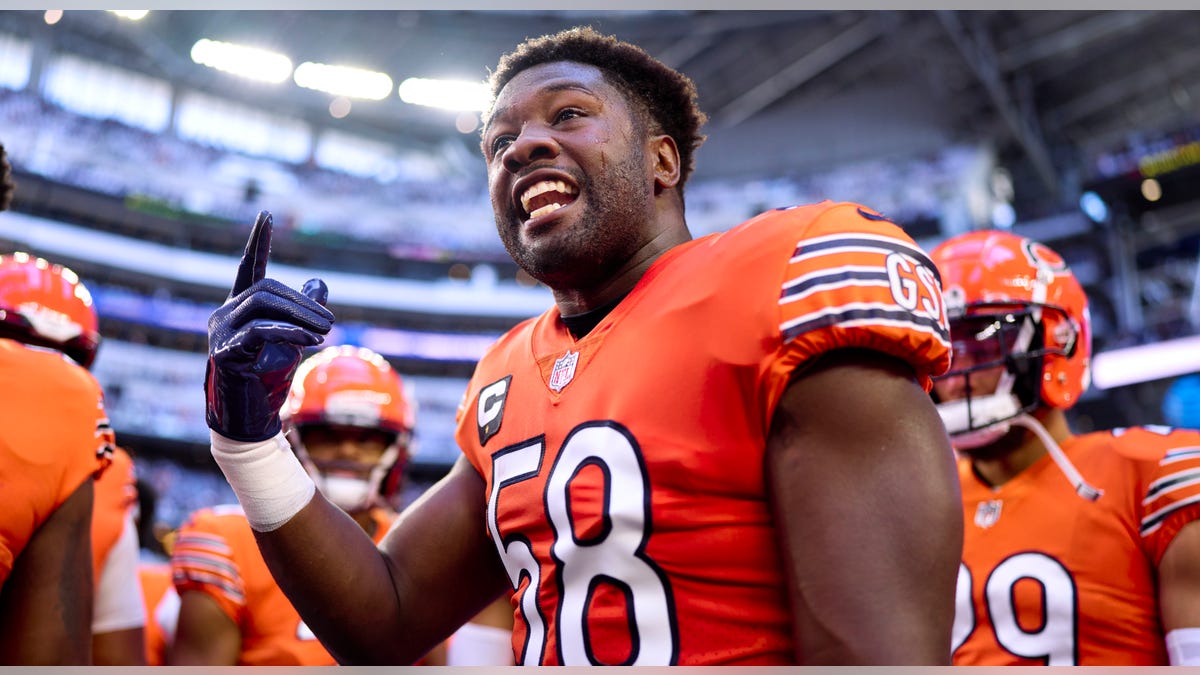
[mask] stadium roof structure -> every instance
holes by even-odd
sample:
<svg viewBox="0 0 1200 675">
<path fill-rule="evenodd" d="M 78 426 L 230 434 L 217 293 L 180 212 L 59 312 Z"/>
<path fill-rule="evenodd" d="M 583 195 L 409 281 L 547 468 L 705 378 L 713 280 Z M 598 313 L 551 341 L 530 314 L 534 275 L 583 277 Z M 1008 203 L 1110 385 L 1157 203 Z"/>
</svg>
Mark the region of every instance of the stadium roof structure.
<svg viewBox="0 0 1200 675">
<path fill-rule="evenodd" d="M 201 38 L 256 44 L 288 54 L 293 60 L 351 64 L 389 73 L 395 81 L 411 76 L 482 80 L 500 56 L 524 38 L 585 24 L 634 42 L 694 78 L 710 120 L 710 142 L 700 152 L 697 176 L 736 176 L 784 170 L 810 170 L 882 155 L 921 154 L 953 143 L 990 141 L 1012 170 L 1017 191 L 1073 200 L 1089 158 L 1135 139 L 1200 125 L 1200 12 L 1151 10 L 1088 11 L 936 10 L 578 10 L 155 10 L 139 22 L 124 21 L 104 11 L 70 11 L 54 26 L 45 25 L 41 11 L 0 11 L 0 29 L 35 36 L 53 33 L 55 45 L 238 100 L 328 123 L 330 96 L 290 84 L 267 86 L 242 81 L 191 62 L 189 48 Z M 456 138 L 472 153 L 478 152 L 476 135 L 456 131 L 453 114 L 406 104 L 394 95 L 383 101 L 356 103 L 351 114 L 338 122 L 345 129 L 399 142 L 437 144 Z"/>
</svg>

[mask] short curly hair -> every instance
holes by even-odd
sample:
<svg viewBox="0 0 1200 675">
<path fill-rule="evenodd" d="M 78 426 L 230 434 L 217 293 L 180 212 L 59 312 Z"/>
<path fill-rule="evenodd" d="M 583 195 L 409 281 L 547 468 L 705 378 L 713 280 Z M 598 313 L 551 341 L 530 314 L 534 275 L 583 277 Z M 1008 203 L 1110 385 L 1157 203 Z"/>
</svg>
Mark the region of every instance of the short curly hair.
<svg viewBox="0 0 1200 675">
<path fill-rule="evenodd" d="M 700 130 L 708 118 L 697 104 L 698 94 L 691 79 L 656 59 L 640 47 L 600 33 L 589 26 L 580 26 L 525 41 L 511 52 L 503 56 L 488 81 L 493 101 L 508 82 L 521 72 L 535 66 L 550 62 L 569 61 L 598 67 L 609 82 L 643 107 L 656 132 L 664 133 L 674 138 L 680 154 L 680 192 L 694 168 L 694 153 L 706 139 Z M 485 119 L 492 113 L 488 109 Z"/>
<path fill-rule="evenodd" d="M 11 166 L 8 160 L 7 154 L 3 144 L 0 144 L 0 211 L 7 210 L 10 206 L 15 188 L 15 184 L 13 180 Z"/>
</svg>

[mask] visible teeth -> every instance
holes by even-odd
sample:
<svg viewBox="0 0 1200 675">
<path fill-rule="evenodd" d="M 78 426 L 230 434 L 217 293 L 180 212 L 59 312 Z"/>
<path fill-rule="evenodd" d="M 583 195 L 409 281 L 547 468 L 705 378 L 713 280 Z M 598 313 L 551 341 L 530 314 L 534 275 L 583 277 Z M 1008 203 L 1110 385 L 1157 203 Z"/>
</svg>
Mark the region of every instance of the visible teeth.
<svg viewBox="0 0 1200 675">
<path fill-rule="evenodd" d="M 530 218 L 535 218 L 552 212 L 559 209 L 563 206 L 555 202 L 539 208 L 530 214 Z"/>
<path fill-rule="evenodd" d="M 520 200 L 523 208 L 527 211 L 529 210 L 530 201 L 537 196 L 547 192 L 553 191 L 568 195 L 573 195 L 577 193 L 577 189 L 560 180 L 556 181 L 547 180 L 543 180 L 531 186 L 521 195 Z M 543 211 L 544 207 L 538 211 Z"/>
</svg>

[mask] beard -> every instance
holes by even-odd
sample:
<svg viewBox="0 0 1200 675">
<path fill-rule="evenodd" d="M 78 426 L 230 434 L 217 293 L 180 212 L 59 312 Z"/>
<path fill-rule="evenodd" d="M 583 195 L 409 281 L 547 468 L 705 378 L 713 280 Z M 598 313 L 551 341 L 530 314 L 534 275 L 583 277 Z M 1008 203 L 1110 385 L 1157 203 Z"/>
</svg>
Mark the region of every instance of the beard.
<svg viewBox="0 0 1200 675">
<path fill-rule="evenodd" d="M 506 199 L 503 206 L 493 203 L 500 238 L 512 259 L 532 277 L 553 289 L 591 288 L 608 280 L 623 266 L 644 242 L 646 235 L 645 221 L 650 207 L 647 202 L 652 187 L 645 176 L 645 150 L 635 143 L 633 149 L 621 162 L 609 166 L 596 176 L 589 177 L 576 170 L 569 173 L 579 186 L 574 220 L 551 224 L 550 231 L 537 233 L 532 241 L 523 239 L 521 232 L 523 217 Z"/>
</svg>

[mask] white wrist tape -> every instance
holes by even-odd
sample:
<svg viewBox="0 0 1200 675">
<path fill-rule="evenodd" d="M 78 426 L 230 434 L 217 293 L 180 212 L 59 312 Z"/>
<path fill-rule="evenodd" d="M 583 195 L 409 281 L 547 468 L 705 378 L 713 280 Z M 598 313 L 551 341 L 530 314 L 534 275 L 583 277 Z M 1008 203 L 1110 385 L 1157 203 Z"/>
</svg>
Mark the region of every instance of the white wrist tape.
<svg viewBox="0 0 1200 675">
<path fill-rule="evenodd" d="M 1165 641 L 1170 665 L 1175 666 L 1193 666 L 1200 665 L 1200 627 L 1189 627 L 1176 629 L 1168 632 L 1165 637 Z"/>
<path fill-rule="evenodd" d="M 212 454 L 239 500 L 251 526 L 256 531 L 269 532 L 283 525 L 310 502 L 316 491 L 315 484 L 302 466 L 282 432 L 270 439 L 257 442 L 239 442 L 224 437 L 210 429 Z"/>
<path fill-rule="evenodd" d="M 509 666 L 514 665 L 514 656 L 512 644 L 512 631 L 482 624 L 468 623 L 460 627 L 450 638 L 447 650 L 447 666 L 474 666 L 478 665 Z"/>
</svg>

